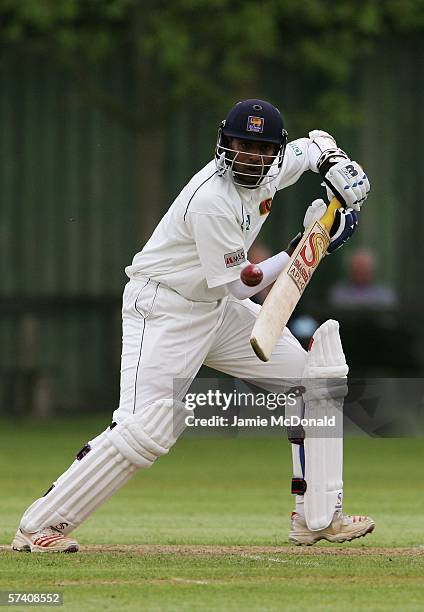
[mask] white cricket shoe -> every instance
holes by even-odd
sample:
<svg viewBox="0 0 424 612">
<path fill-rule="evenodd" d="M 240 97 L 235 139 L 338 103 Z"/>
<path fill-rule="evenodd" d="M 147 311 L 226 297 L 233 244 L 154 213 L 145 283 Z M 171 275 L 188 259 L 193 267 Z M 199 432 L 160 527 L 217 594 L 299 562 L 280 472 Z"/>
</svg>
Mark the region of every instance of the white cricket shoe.
<svg viewBox="0 0 424 612">
<path fill-rule="evenodd" d="M 63 552 L 68 553 L 77 552 L 79 548 L 78 542 L 65 536 L 59 531 L 52 527 L 47 527 L 35 533 L 27 533 L 19 528 L 11 545 L 12 550 L 20 552 Z"/>
<path fill-rule="evenodd" d="M 340 543 L 362 537 L 374 530 L 375 526 L 375 522 L 370 517 L 357 515 L 351 516 L 338 511 L 334 515 L 333 519 L 329 526 L 321 530 L 313 531 L 308 528 L 305 519 L 295 512 L 292 512 L 291 519 L 291 530 L 289 534 L 289 541 L 294 544 L 299 545 L 312 545 L 322 539 L 335 543 Z"/>
</svg>

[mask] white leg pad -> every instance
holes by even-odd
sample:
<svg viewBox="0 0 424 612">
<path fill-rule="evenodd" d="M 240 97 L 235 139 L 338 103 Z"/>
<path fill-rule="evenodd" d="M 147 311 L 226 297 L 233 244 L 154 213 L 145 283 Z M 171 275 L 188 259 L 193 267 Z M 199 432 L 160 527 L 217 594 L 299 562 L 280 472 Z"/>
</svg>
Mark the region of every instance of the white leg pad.
<svg viewBox="0 0 424 612">
<path fill-rule="evenodd" d="M 344 397 L 347 391 L 346 380 L 348 370 L 339 335 L 339 326 L 336 321 L 328 320 L 314 334 L 303 377 L 303 382 L 306 389 L 304 396 L 306 418 L 335 417 L 337 426 L 332 438 L 330 428 L 325 431 L 326 437 L 319 438 L 313 427 L 305 429 L 304 451 L 305 455 L 305 472 L 306 490 L 304 498 L 306 522 L 310 530 L 319 530 L 328 526 L 333 518 L 334 512 L 342 507 L 343 483 L 342 477 L 343 457 L 343 444 L 342 413 Z"/>
<path fill-rule="evenodd" d="M 20 526 L 25 532 L 34 533 L 47 526 L 54 526 L 66 535 L 83 522 L 91 513 L 127 482 L 138 469 L 150 467 L 158 457 L 168 452 L 184 428 L 184 404 L 170 400 L 157 401 L 139 414 L 130 415 L 112 429 L 107 430 L 95 439 L 86 455 L 72 464 L 58 479 L 50 491 L 31 505 L 23 515 Z"/>
</svg>

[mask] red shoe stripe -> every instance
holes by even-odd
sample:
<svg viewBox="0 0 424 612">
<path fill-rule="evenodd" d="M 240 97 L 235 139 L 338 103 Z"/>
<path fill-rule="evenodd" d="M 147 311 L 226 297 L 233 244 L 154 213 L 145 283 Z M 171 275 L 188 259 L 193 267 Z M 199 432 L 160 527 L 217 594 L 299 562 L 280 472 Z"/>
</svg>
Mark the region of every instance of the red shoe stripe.
<svg viewBox="0 0 424 612">
<path fill-rule="evenodd" d="M 36 542 L 36 546 L 47 547 L 50 543 L 52 541 L 48 540 L 47 541 L 43 539 Z"/>
<path fill-rule="evenodd" d="M 56 535 L 54 536 L 45 536 L 38 539 L 33 543 L 37 545 L 38 545 L 42 547 L 48 547 L 51 543 L 64 539 L 62 535 Z"/>
<path fill-rule="evenodd" d="M 39 537 L 36 541 L 40 543 L 46 540 L 61 538 L 63 537 L 63 536 L 59 534 L 55 535 L 57 534 L 53 535 L 51 535 L 47 536 L 47 535 Z"/>
<path fill-rule="evenodd" d="M 58 542 L 57 538 L 53 539 L 51 539 L 47 540 L 40 544 L 41 547 L 49 547 L 49 546 Z"/>
</svg>

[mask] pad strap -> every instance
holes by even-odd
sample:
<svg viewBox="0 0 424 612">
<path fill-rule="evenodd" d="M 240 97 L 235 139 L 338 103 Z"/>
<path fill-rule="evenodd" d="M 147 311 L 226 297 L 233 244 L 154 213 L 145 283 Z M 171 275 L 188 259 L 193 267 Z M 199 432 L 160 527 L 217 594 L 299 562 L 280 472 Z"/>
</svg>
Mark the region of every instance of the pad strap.
<svg viewBox="0 0 424 612">
<path fill-rule="evenodd" d="M 300 495 L 304 495 L 307 489 L 307 484 L 305 479 L 293 477 L 292 480 L 291 489 L 291 493 L 293 494 Z"/>
</svg>

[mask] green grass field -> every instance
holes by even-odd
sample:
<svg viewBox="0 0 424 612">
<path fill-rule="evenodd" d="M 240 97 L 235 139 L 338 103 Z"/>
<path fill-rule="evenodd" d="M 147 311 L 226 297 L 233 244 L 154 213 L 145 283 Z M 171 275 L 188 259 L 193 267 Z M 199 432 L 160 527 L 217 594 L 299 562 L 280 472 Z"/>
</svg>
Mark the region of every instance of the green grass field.
<svg viewBox="0 0 424 612">
<path fill-rule="evenodd" d="M 2 496 L 0 511 L 0 590 L 62 590 L 66 610 L 303 610 L 337 610 L 348 605 L 350 610 L 422 610 L 424 606 L 424 492 L 422 471 L 424 450 L 423 439 L 347 439 L 345 447 L 345 511 L 372 515 L 378 525 L 374 533 L 355 542 L 335 546 L 324 542 L 307 549 L 288 546 L 287 535 L 293 500 L 290 494 L 291 461 L 287 441 L 274 439 L 183 439 L 149 471 L 140 473 L 76 532 L 83 551 L 75 555 L 35 555 L 11 553 L 7 549 L 23 510 L 68 466 L 77 450 L 107 424 L 107 418 L 39 424 L 1 423 L 0 446 L 0 477 Z"/>
</svg>

